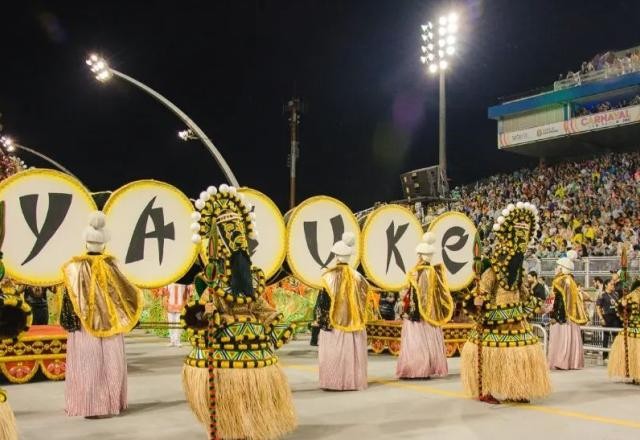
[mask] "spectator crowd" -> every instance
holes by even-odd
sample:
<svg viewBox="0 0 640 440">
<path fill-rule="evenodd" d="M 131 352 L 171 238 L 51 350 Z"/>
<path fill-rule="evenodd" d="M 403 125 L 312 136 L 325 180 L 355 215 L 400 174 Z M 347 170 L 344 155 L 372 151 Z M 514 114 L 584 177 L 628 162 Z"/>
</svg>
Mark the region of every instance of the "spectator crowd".
<svg viewBox="0 0 640 440">
<path fill-rule="evenodd" d="M 487 247 L 492 241 L 494 220 L 506 205 L 520 200 L 533 202 L 539 209 L 541 220 L 541 236 L 534 253 L 540 258 L 556 258 L 564 255 L 568 249 L 575 249 L 580 257 L 595 256 L 618 256 L 625 243 L 632 259 L 640 256 L 640 152 L 609 154 L 594 159 L 578 162 L 565 162 L 548 166 L 543 165 L 533 169 L 524 169 L 508 174 L 495 175 L 474 184 L 455 188 L 451 195 L 456 201 L 450 204 L 448 209 L 458 210 L 469 216 L 477 226 Z M 427 209 L 427 218 L 432 217 L 447 209 L 444 205 L 430 205 Z"/>
</svg>

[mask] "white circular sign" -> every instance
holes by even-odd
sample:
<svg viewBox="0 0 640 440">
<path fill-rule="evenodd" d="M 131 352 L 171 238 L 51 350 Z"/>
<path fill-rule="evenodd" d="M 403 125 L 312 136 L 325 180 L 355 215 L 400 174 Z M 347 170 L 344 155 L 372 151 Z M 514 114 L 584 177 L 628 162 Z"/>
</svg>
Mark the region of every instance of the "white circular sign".
<svg viewBox="0 0 640 440">
<path fill-rule="evenodd" d="M 11 176 L 0 183 L 0 200 L 5 201 L 5 235 L 2 248 L 7 275 L 11 278 L 25 284 L 44 286 L 62 283 L 63 278 L 61 266 L 74 256 L 82 254 L 86 251 L 82 232 L 87 227 L 89 214 L 97 209 L 90 193 L 78 180 L 64 173 L 47 169 L 30 169 Z"/>
<path fill-rule="evenodd" d="M 167 285 L 181 278 L 190 268 L 197 257 L 197 246 L 191 242 L 191 215 L 193 208 L 188 198 L 179 190 L 173 186 L 163 182 L 152 180 L 140 180 L 126 185 L 115 191 L 105 204 L 104 211 L 107 218 L 107 227 L 111 232 L 111 239 L 107 244 L 106 251 L 115 256 L 122 271 L 132 283 L 144 288 L 155 288 Z"/>
<path fill-rule="evenodd" d="M 288 237 L 287 250 L 287 261 L 294 276 L 307 285 L 316 288 L 322 288 L 322 273 L 335 264 L 335 255 L 330 251 L 334 244 L 341 240 L 343 232 L 352 232 L 355 236 L 354 252 L 349 264 L 354 268 L 358 266 L 360 258 L 360 231 L 356 218 L 346 205 L 336 199 L 326 196 L 315 196 L 306 200 L 299 205 L 288 215 L 287 232 Z"/>
<path fill-rule="evenodd" d="M 381 288 L 390 291 L 398 291 L 407 285 L 406 274 L 418 262 L 415 249 L 423 234 L 422 225 L 413 213 L 406 208 L 399 205 L 390 204 L 382 206 L 376 209 L 367 216 L 362 232 L 362 266 L 368 278 Z"/>
<path fill-rule="evenodd" d="M 256 229 L 258 233 L 258 240 L 249 240 L 252 264 L 262 269 L 267 279 L 273 276 L 279 271 L 286 256 L 286 227 L 283 216 L 277 206 L 268 196 L 254 189 L 244 187 L 237 190 L 245 196 L 245 202 L 253 205 L 253 211 L 256 215 Z"/>
<path fill-rule="evenodd" d="M 477 229 L 473 222 L 463 213 L 451 210 L 440 215 L 431 222 L 428 230 L 434 233 L 436 238 L 435 245 L 436 250 L 431 260 L 432 264 L 442 263 L 446 271 L 448 284 L 451 291 L 458 291 L 468 286 L 473 280 L 475 275 L 473 267 L 473 248 Z"/>
</svg>

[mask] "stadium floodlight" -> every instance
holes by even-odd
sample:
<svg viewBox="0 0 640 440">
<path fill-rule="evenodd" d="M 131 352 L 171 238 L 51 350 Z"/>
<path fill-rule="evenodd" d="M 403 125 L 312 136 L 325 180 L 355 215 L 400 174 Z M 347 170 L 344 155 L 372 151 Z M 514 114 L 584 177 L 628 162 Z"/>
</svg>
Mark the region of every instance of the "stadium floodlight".
<svg viewBox="0 0 640 440">
<path fill-rule="evenodd" d="M 193 140 L 194 140 L 198 139 L 197 135 L 190 129 L 185 129 L 187 130 L 182 130 L 178 132 L 178 137 L 184 141 Z"/>
<path fill-rule="evenodd" d="M 14 152 L 16 148 L 14 142 L 12 138 L 8 136 L 4 136 L 0 137 L 0 143 L 7 151 L 8 152 Z"/>
<path fill-rule="evenodd" d="M 162 95 L 143 83 L 109 66 L 108 62 L 101 56 L 97 54 L 92 54 L 87 58 L 86 63 L 94 74 L 96 79 L 102 82 L 106 82 L 113 77 L 117 77 L 128 82 L 142 90 L 156 99 L 168 108 L 185 123 L 192 132 L 195 139 L 199 139 L 207 148 L 221 169 L 229 183 L 234 186 L 239 187 L 239 183 L 229 166 L 219 151 L 200 127 L 180 109 L 174 104 Z"/>
<path fill-rule="evenodd" d="M 70 171 L 62 165 L 50 157 L 39 151 L 32 148 L 27 147 L 18 143 L 12 138 L 8 136 L 2 136 L 0 139 L 0 144 L 7 152 L 12 153 L 18 150 L 24 151 L 34 155 L 54 166 L 54 167 L 67 174 L 77 179 L 77 177 Z M 24 167 L 26 167 L 23 160 L 19 158 L 19 163 Z"/>
<path fill-rule="evenodd" d="M 446 166 L 446 111 L 445 88 L 445 72 L 450 69 L 452 59 L 457 51 L 457 37 L 460 21 L 459 15 L 454 11 L 439 17 L 436 22 L 429 21 L 421 26 L 421 36 L 422 42 L 420 60 L 430 74 L 434 75 L 439 73 L 439 162 L 441 177 L 444 183 L 443 188 L 447 189 Z M 434 37 L 434 32 L 437 27 L 437 38 Z"/>
</svg>

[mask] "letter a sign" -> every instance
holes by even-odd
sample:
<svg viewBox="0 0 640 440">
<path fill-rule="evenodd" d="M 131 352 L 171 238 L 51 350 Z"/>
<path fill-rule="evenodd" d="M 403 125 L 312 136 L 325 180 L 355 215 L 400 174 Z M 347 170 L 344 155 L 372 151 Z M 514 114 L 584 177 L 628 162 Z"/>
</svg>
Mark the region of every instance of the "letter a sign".
<svg viewBox="0 0 640 440">
<path fill-rule="evenodd" d="M 416 264 L 417 260 L 415 249 L 423 234 L 421 223 L 411 211 L 399 205 L 390 204 L 379 207 L 369 214 L 363 227 L 362 235 L 363 239 L 362 266 L 368 278 L 381 288 L 390 291 L 398 291 L 406 285 L 406 272 Z"/>
<path fill-rule="evenodd" d="M 61 265 L 72 257 L 86 252 L 82 232 L 87 227 L 89 214 L 97 208 L 87 189 L 79 181 L 68 175 L 57 171 L 45 169 L 31 169 L 11 176 L 0 183 L 0 200 L 4 200 L 6 204 L 5 225 L 6 233 L 3 245 L 4 263 L 9 277 L 21 283 L 44 286 L 62 283 Z"/>
<path fill-rule="evenodd" d="M 192 243 L 190 230 L 192 206 L 188 198 L 174 186 L 156 180 L 140 180 L 121 187 L 112 194 L 105 205 L 104 210 L 107 220 L 107 227 L 113 233 L 105 251 L 115 256 L 123 273 L 137 286 L 148 288 L 160 287 L 171 283 L 182 277 L 191 267 L 197 256 L 197 246 Z"/>
<path fill-rule="evenodd" d="M 325 196 L 316 196 L 306 200 L 296 207 L 289 215 L 287 227 L 288 234 L 287 253 L 287 261 L 294 276 L 307 285 L 317 288 L 322 288 L 322 275 L 325 270 L 336 264 L 335 256 L 331 251 L 333 244 L 341 239 L 343 232 L 353 232 L 356 238 L 354 250 L 350 265 L 355 268 L 359 265 L 360 253 L 360 231 L 356 218 L 346 205 L 335 199 Z"/>
</svg>

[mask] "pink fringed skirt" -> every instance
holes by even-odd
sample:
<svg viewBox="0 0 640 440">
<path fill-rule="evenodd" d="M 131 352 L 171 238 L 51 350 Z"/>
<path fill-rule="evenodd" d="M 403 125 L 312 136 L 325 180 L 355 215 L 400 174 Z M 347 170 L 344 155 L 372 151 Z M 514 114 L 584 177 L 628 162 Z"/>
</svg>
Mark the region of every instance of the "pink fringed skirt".
<svg viewBox="0 0 640 440">
<path fill-rule="evenodd" d="M 552 369 L 571 370 L 580 369 L 584 368 L 584 361 L 583 346 L 580 328 L 576 323 L 568 322 L 564 324 L 552 324 L 550 328 L 548 358 L 549 367 Z"/>
<path fill-rule="evenodd" d="M 97 338 L 82 330 L 68 333 L 67 346 L 65 392 L 65 411 L 68 416 L 90 416 L 117 415 L 127 407 L 127 369 L 123 335 L 118 335 L 106 338 Z"/>
<path fill-rule="evenodd" d="M 321 330 L 319 338 L 319 366 L 320 388 L 330 390 L 363 390 L 367 388 L 367 365 L 368 347 L 366 330 L 354 332 L 346 332 L 335 330 L 329 331 Z"/>
<path fill-rule="evenodd" d="M 402 378 L 427 378 L 433 376 L 446 376 L 448 373 L 448 368 L 443 333 L 441 328 L 433 326 L 425 322 L 416 322 L 405 319 L 402 326 L 400 354 L 398 360 L 396 372 L 397 377 Z"/>
</svg>

